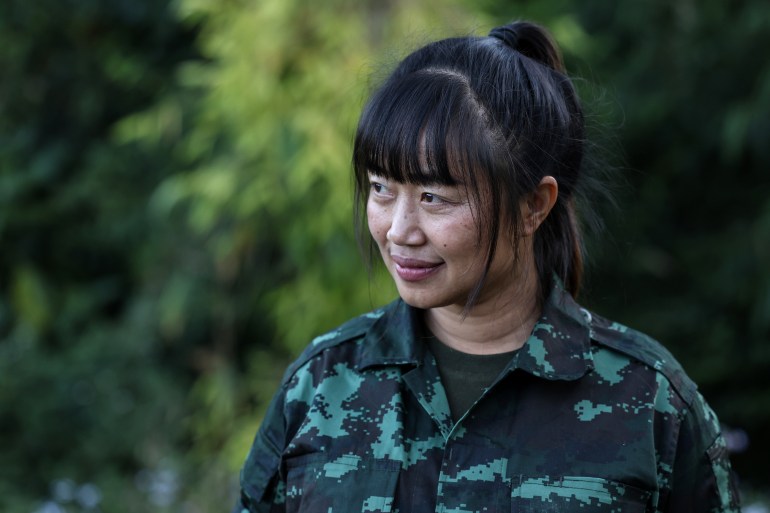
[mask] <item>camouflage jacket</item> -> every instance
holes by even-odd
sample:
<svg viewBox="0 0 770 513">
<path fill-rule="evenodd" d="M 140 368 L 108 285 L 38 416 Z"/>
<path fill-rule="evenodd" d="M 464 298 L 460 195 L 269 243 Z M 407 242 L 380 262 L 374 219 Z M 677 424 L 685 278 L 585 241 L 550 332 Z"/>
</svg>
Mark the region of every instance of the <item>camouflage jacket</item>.
<svg viewBox="0 0 770 513">
<path fill-rule="evenodd" d="M 453 423 L 433 356 L 416 337 L 420 312 L 399 301 L 349 322 L 315 340 L 289 369 L 266 415 L 241 474 L 242 495 L 235 512 L 444 512 L 448 513 L 539 512 L 738 512 L 737 496 L 717 418 L 669 352 L 649 337 L 581 309 L 565 291 L 555 288 L 527 342 L 492 385 L 457 423 Z"/>
</svg>

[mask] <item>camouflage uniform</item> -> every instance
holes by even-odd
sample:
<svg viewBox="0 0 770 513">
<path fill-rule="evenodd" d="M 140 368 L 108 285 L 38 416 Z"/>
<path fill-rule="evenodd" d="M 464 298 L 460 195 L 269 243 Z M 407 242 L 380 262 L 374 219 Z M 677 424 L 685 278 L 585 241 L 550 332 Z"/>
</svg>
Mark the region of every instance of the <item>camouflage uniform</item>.
<svg viewBox="0 0 770 513">
<path fill-rule="evenodd" d="M 241 474 L 242 496 L 235 512 L 443 512 L 447 513 L 484 512 L 738 512 L 737 496 L 717 418 L 671 354 L 650 337 L 582 310 L 562 288 L 555 287 L 529 339 L 487 391 L 457 423 L 453 423 L 434 358 L 417 338 L 420 312 L 400 301 L 355 319 L 314 341 L 288 370 L 257 435 Z"/>
</svg>

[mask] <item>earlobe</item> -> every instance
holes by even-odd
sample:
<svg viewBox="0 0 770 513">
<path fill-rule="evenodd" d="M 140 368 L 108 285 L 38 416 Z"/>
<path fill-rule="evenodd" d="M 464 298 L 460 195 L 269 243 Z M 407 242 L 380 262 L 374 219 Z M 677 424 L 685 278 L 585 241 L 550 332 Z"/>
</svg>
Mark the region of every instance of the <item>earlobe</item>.
<svg viewBox="0 0 770 513">
<path fill-rule="evenodd" d="M 545 176 L 541 180 L 537 187 L 528 197 L 524 205 L 523 218 L 526 235 L 532 235 L 547 217 L 555 204 L 558 197 L 558 184 L 556 180 L 553 176 Z"/>
</svg>

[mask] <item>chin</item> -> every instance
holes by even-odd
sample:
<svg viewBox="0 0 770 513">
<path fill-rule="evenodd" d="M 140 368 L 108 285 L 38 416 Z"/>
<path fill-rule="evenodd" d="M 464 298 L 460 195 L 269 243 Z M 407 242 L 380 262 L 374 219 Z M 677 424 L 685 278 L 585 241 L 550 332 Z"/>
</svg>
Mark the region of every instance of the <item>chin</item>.
<svg viewBox="0 0 770 513">
<path fill-rule="evenodd" d="M 416 291 L 410 287 L 406 286 L 399 286 L 397 283 L 397 288 L 399 295 L 404 302 L 413 307 L 423 309 L 428 309 L 435 306 L 435 299 L 430 297 L 430 294 L 421 293 Z"/>
<path fill-rule="evenodd" d="M 438 294 L 422 291 L 418 292 L 408 287 L 397 287 L 399 295 L 404 302 L 413 307 L 425 310 L 457 304 L 463 307 L 465 306 L 465 301 L 454 300 L 451 298 L 445 297 Z"/>
</svg>

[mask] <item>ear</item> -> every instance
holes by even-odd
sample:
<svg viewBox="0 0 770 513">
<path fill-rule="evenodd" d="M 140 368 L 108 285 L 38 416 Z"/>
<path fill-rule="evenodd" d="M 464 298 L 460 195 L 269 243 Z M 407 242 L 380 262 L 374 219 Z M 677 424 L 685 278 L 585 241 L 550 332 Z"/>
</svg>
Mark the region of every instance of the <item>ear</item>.
<svg viewBox="0 0 770 513">
<path fill-rule="evenodd" d="M 556 180 L 553 176 L 544 176 L 534 191 L 528 195 L 522 203 L 522 217 L 524 228 L 524 236 L 532 236 L 549 214 L 557 199 L 558 195 L 558 184 Z"/>
</svg>

